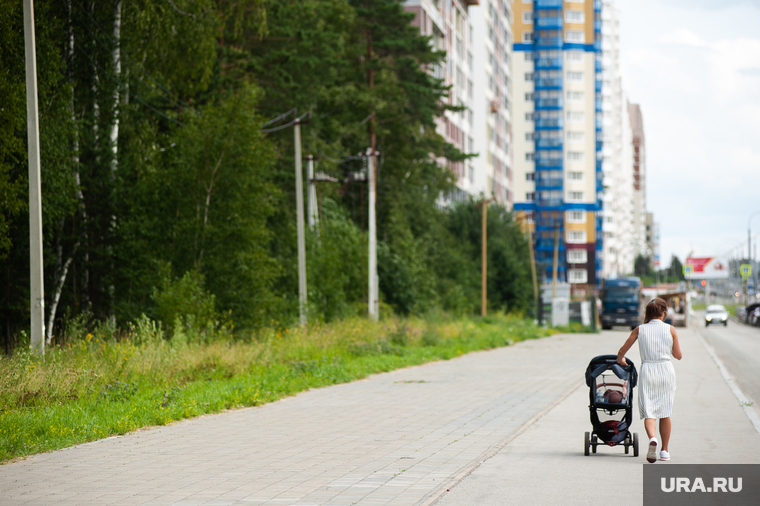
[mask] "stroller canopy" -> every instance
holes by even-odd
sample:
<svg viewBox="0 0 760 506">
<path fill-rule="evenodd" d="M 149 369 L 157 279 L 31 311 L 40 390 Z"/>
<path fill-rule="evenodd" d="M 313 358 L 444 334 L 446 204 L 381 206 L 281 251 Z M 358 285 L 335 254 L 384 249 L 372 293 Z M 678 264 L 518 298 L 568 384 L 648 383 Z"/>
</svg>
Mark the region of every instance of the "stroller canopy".
<svg viewBox="0 0 760 506">
<path fill-rule="evenodd" d="M 628 366 L 623 367 L 617 363 L 617 355 L 600 355 L 591 360 L 588 366 L 585 374 L 587 386 L 594 387 L 596 378 L 607 370 L 611 370 L 616 376 L 622 380 L 628 380 L 630 388 L 635 388 L 637 383 L 638 374 L 633 362 L 627 357 Z"/>
</svg>

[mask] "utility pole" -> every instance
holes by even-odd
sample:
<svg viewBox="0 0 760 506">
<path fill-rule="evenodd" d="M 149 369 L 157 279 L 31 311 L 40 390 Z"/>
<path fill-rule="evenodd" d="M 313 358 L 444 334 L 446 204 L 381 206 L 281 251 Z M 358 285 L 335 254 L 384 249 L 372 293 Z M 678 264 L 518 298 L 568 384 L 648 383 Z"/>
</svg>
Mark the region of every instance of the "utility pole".
<svg viewBox="0 0 760 506">
<path fill-rule="evenodd" d="M 484 199 L 477 207 L 482 207 L 482 244 L 481 248 L 482 252 L 481 283 L 481 316 L 486 316 L 487 312 L 487 206 L 496 199 L 492 198 L 487 200 Z"/>
<path fill-rule="evenodd" d="M 295 170 L 296 182 L 295 189 L 296 193 L 297 215 L 297 237 L 298 259 L 299 302 L 299 307 L 300 321 L 301 325 L 306 325 L 307 321 L 307 291 L 306 268 L 305 237 L 304 214 L 302 161 L 301 146 L 300 121 L 297 117 L 295 124 Z"/>
<path fill-rule="evenodd" d="M 379 316 L 379 306 L 378 301 L 379 295 L 377 269 L 376 208 L 376 187 L 375 152 L 370 149 L 368 152 L 368 176 L 369 198 L 368 212 L 369 212 L 368 224 L 369 228 L 369 252 L 368 293 L 368 312 L 371 319 L 377 320 Z"/>
<path fill-rule="evenodd" d="M 311 154 L 307 156 L 308 199 L 308 225 L 311 229 L 315 229 L 319 221 L 319 217 L 317 207 L 316 182 L 314 176 L 314 158 Z"/>
<path fill-rule="evenodd" d="M 530 254 L 531 272 L 533 285 L 534 301 L 536 305 L 537 318 L 540 324 L 540 313 L 538 304 L 543 303 L 539 301 L 539 297 L 535 259 L 533 248 L 532 232 L 530 226 L 529 222 L 526 226 L 528 236 L 529 256 Z"/>
<path fill-rule="evenodd" d="M 27 118 L 28 142 L 29 182 L 30 257 L 30 279 L 31 349 L 44 356 L 44 290 L 41 207 L 41 188 L 37 84 L 33 0 L 24 0 L 23 6 L 26 71 Z"/>
</svg>

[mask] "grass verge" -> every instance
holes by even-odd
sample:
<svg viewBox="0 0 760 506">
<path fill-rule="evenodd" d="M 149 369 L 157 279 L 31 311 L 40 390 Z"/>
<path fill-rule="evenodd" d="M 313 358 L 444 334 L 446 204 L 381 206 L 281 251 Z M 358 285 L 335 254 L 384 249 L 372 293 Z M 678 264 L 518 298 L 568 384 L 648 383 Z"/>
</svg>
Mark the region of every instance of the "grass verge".
<svg viewBox="0 0 760 506">
<path fill-rule="evenodd" d="M 127 339 L 116 341 L 90 334 L 66 346 L 50 349 L 43 360 L 25 351 L 0 360 L 0 462 L 129 432 L 145 426 L 164 425 L 174 421 L 227 409 L 263 404 L 312 388 L 351 381 L 377 373 L 436 360 L 446 360 L 469 352 L 509 345 L 515 342 L 546 336 L 553 332 L 516 316 L 500 315 L 485 318 L 444 321 L 433 323 L 418 319 L 373 322 L 357 318 L 331 324 L 295 330 L 267 330 L 258 339 L 246 342 L 227 339 L 201 343 L 181 339 L 166 341 L 153 326 Z"/>
</svg>

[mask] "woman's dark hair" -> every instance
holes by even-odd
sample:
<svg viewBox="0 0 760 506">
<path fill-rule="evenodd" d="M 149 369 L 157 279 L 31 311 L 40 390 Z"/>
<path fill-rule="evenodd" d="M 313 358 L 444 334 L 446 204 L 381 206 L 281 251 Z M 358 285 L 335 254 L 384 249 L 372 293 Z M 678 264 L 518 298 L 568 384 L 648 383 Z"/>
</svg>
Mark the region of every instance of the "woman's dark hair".
<svg viewBox="0 0 760 506">
<path fill-rule="evenodd" d="M 667 312 L 667 303 L 663 299 L 659 298 L 654 298 L 647 304 L 645 314 L 645 323 L 649 323 L 653 319 L 661 318 L 660 317 Z"/>
</svg>

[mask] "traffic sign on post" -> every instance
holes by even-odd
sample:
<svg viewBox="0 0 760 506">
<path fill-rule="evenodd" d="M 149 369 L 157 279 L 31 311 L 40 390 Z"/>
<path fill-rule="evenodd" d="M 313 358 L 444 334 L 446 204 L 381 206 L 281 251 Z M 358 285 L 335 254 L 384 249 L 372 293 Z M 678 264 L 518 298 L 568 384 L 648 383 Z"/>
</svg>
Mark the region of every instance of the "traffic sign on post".
<svg viewBox="0 0 760 506">
<path fill-rule="evenodd" d="M 683 267 L 683 274 L 688 277 L 689 276 L 694 273 L 694 266 L 690 264 L 684 264 Z"/>
<path fill-rule="evenodd" d="M 752 273 L 751 265 L 749 264 L 741 264 L 740 267 L 740 275 L 744 278 L 748 278 Z"/>
</svg>

